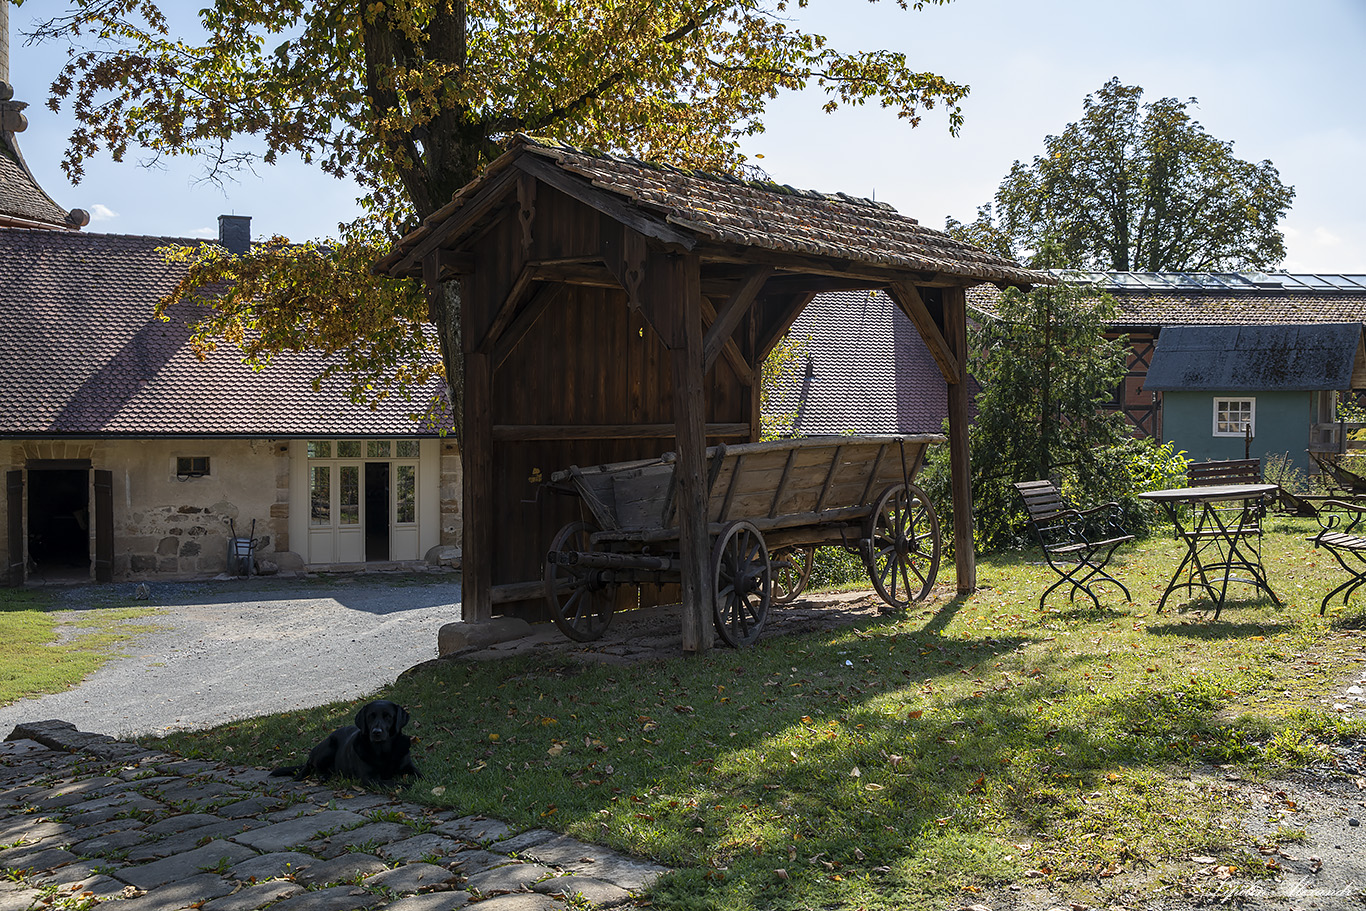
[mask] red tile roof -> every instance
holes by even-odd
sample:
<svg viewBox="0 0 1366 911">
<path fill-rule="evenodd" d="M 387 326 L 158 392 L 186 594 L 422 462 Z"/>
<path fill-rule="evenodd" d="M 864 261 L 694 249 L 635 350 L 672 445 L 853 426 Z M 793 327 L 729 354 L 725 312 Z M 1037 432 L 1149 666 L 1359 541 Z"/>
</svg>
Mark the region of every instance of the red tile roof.
<svg viewBox="0 0 1366 911">
<path fill-rule="evenodd" d="M 0 436 L 34 435 L 202 436 L 428 435 L 407 415 L 424 411 L 433 389 L 419 390 L 409 402 L 393 396 L 374 409 L 350 401 L 336 381 L 314 393 L 310 383 L 324 364 L 320 354 L 283 354 L 261 372 L 244 365 L 233 346 L 222 346 L 201 364 L 188 344 L 187 308 L 165 323 L 152 317 L 155 304 L 176 283 L 185 266 L 165 262 L 157 247 L 203 242 L 189 239 L 0 228 Z"/>
<path fill-rule="evenodd" d="M 947 385 L 917 329 L 889 296 L 880 291 L 822 293 L 812 300 L 791 327 L 787 337 L 800 345 L 794 368 L 780 383 L 767 410 L 771 416 L 793 417 L 796 432 L 804 436 L 851 433 L 940 433 L 947 415 Z"/>
</svg>

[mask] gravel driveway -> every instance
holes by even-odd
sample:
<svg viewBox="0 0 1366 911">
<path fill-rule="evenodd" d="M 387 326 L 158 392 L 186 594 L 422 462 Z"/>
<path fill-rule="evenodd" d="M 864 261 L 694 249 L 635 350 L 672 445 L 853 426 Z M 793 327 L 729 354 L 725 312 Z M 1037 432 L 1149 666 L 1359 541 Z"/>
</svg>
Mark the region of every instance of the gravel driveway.
<svg viewBox="0 0 1366 911">
<path fill-rule="evenodd" d="M 120 605 L 155 606 L 165 610 L 152 620 L 164 629 L 125 644 L 122 654 L 72 690 L 0 707 L 0 740 L 20 721 L 61 719 L 81 730 L 115 736 L 207 727 L 236 719 L 356 698 L 376 691 L 412 666 L 437 656 L 437 633 L 443 624 L 460 619 L 460 578 L 454 574 L 375 574 L 294 579 L 266 578 L 185 583 L 152 583 L 149 600 L 133 601 L 134 583 L 64 588 L 57 592 L 58 606 L 72 611 Z"/>
</svg>

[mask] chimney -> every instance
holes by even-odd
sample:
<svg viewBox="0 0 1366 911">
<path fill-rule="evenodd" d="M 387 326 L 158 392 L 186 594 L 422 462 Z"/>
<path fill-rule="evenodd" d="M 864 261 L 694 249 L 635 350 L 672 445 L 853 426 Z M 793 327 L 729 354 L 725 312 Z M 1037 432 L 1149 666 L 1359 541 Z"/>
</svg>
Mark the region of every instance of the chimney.
<svg viewBox="0 0 1366 911">
<path fill-rule="evenodd" d="M 220 215 L 218 219 L 219 231 L 219 243 L 233 254 L 242 255 L 249 251 L 251 244 L 251 217 L 238 215 Z"/>
</svg>

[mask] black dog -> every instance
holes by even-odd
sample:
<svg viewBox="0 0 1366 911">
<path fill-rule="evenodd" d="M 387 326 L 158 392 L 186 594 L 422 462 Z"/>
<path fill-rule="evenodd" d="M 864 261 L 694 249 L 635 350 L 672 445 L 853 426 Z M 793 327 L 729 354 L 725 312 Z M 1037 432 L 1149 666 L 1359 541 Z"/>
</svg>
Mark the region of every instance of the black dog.
<svg viewBox="0 0 1366 911">
<path fill-rule="evenodd" d="M 404 708 L 390 701 L 382 700 L 368 703 L 358 711 L 354 724 L 336 730 L 311 750 L 304 765 L 277 768 L 271 772 L 272 776 L 293 776 L 295 780 L 301 780 L 312 773 L 326 781 L 333 773 L 357 779 L 365 785 L 406 775 L 418 776 L 418 771 L 410 756 L 410 738 L 400 732 L 410 717 Z"/>
</svg>

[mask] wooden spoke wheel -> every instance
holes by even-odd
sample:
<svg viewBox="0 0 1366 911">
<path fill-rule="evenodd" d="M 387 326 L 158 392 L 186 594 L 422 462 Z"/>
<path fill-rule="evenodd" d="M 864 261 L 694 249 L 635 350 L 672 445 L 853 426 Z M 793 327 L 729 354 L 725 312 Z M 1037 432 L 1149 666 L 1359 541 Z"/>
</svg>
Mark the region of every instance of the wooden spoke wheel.
<svg viewBox="0 0 1366 911">
<path fill-rule="evenodd" d="M 806 588 L 814 562 L 815 546 L 786 548 L 774 554 L 772 562 L 773 573 L 772 604 L 786 604 L 796 600 Z"/>
<path fill-rule="evenodd" d="M 914 484 L 893 485 L 882 493 L 868 519 L 863 556 L 870 580 L 878 594 L 890 607 L 900 609 L 927 596 L 936 577 L 941 555 L 941 539 L 938 521 L 927 495 Z"/>
<path fill-rule="evenodd" d="M 736 521 L 727 526 L 714 545 L 712 559 L 715 597 L 714 620 L 717 631 L 726 643 L 737 648 L 750 645 L 757 639 L 765 622 L 772 598 L 773 576 L 770 558 L 761 533 L 749 521 Z"/>
<path fill-rule="evenodd" d="M 591 552 L 590 536 L 597 530 L 586 522 L 572 522 L 560 529 L 553 539 L 544 572 L 545 595 L 554 623 L 568 637 L 577 641 L 591 641 L 600 638 L 609 627 L 614 609 L 616 583 L 610 581 L 610 570 L 581 566 L 571 562 L 574 554 Z"/>
</svg>

